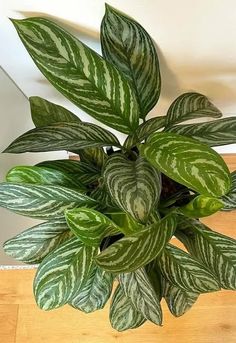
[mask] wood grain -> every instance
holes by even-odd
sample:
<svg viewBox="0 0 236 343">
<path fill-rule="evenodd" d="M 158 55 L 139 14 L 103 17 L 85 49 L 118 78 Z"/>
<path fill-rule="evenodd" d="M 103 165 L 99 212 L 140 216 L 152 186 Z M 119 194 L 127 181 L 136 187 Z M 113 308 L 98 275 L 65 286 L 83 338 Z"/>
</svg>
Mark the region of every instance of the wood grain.
<svg viewBox="0 0 236 343">
<path fill-rule="evenodd" d="M 224 291 L 201 295 L 199 299 L 192 309 L 182 317 L 176 319 L 170 314 L 164 301 L 162 301 L 164 316 L 164 327 L 157 327 L 150 323 L 146 323 L 139 329 L 118 333 L 111 328 L 109 322 L 108 306 L 103 310 L 87 315 L 75 310 L 68 306 L 49 312 L 45 312 L 38 309 L 35 303 L 32 292 L 32 282 L 36 270 L 6 270 L 0 272 L 0 343 L 7 343 L 112 343 L 116 342 L 123 343 L 152 343 L 156 342 L 175 343 L 236 343 L 236 292 Z M 217 231 L 236 238 L 236 212 L 221 212 L 203 220 L 206 224 Z M 225 159 L 231 170 L 236 170 L 236 155 L 226 155 Z M 174 245 L 177 240 L 173 240 Z"/>
</svg>

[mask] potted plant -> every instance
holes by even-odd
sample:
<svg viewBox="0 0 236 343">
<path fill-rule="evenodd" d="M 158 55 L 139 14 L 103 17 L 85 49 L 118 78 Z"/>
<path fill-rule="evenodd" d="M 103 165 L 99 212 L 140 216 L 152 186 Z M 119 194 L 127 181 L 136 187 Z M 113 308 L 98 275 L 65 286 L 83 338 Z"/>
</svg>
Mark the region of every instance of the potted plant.
<svg viewBox="0 0 236 343">
<path fill-rule="evenodd" d="M 157 53 L 151 38 L 141 25 L 131 18 L 107 5 L 101 28 L 102 57 L 55 23 L 47 19 L 38 17 L 21 20 L 12 20 L 21 40 L 37 66 L 54 87 L 80 108 L 102 123 L 127 135 L 123 145 L 109 130 L 94 124 L 83 122 L 67 109 L 38 97 L 30 97 L 32 119 L 35 127 L 14 140 L 4 152 L 15 153 L 67 150 L 79 155 L 79 160 L 62 160 L 44 161 L 34 166 L 17 166 L 9 171 L 4 182 L 0 186 L 0 205 L 19 214 L 43 220 L 41 224 L 29 229 L 4 243 L 4 250 L 9 255 L 28 264 L 39 264 L 34 283 L 34 293 L 37 304 L 42 310 L 51 310 L 67 304 L 87 313 L 103 308 L 110 297 L 115 279 L 116 287 L 110 303 L 110 319 L 112 327 L 119 331 L 140 327 L 147 319 L 158 325 L 162 324 L 161 298 L 165 299 L 173 316 L 181 316 L 193 305 L 201 293 L 213 292 L 222 289 L 236 289 L 236 241 L 207 227 L 198 219 L 222 210 L 234 210 L 236 206 L 236 172 L 230 173 L 222 157 L 214 151 L 212 147 L 236 142 L 236 117 L 219 119 L 222 114 L 204 95 L 194 92 L 184 93 L 174 101 L 165 115 L 146 120 L 146 116 L 158 101 L 161 88 L 161 79 Z M 202 117 L 216 119 L 210 121 L 192 124 L 182 124 L 187 120 Z M 186 246 L 187 252 L 169 243 L 173 235 Z"/>
</svg>

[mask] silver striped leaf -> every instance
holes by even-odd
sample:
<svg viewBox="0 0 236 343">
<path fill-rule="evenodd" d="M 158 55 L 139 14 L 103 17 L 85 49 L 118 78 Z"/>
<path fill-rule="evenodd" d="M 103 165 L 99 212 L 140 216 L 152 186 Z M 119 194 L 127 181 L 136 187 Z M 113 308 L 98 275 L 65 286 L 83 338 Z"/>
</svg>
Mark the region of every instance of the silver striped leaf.
<svg viewBox="0 0 236 343">
<path fill-rule="evenodd" d="M 178 208 L 178 212 L 188 217 L 194 218 L 198 218 L 212 215 L 213 214 L 220 210 L 224 206 L 223 202 L 219 199 L 210 197 L 208 197 L 201 195 L 197 195 L 199 196 L 194 197 L 190 202 L 185 205 Z"/>
<path fill-rule="evenodd" d="M 98 169 L 101 170 L 103 167 L 108 157 L 108 155 L 104 152 L 103 148 L 86 148 L 88 149 L 78 150 L 77 152 L 79 156 L 81 161 L 93 166 Z"/>
<path fill-rule="evenodd" d="M 72 237 L 72 233 L 69 229 L 64 219 L 55 219 L 40 224 L 26 230 L 14 237 L 8 240 L 4 243 L 3 248 L 6 254 L 10 256 L 19 261 L 24 262 L 28 264 L 37 264 L 41 262 L 48 254 L 68 239 Z"/>
<path fill-rule="evenodd" d="M 97 248 L 85 246 L 78 238 L 72 238 L 65 242 L 52 252 L 43 260 L 38 269 L 34 281 L 34 293 L 37 305 L 44 310 L 51 310 L 64 305 L 73 298 L 74 294 L 85 285 L 89 277 L 93 267 L 93 257 L 97 252 Z"/>
<path fill-rule="evenodd" d="M 103 308 L 106 304 L 111 294 L 112 290 L 114 276 L 110 273 L 105 272 L 99 267 L 95 266 L 89 276 L 83 288 L 73 295 L 72 301 L 70 299 L 69 305 L 86 313 L 90 313 Z"/>
<path fill-rule="evenodd" d="M 168 215 L 159 222 L 152 225 L 148 228 L 129 236 L 127 236 L 119 240 L 100 253 L 95 259 L 96 263 L 105 270 L 116 273 L 131 272 L 136 270 L 144 266 L 157 257 L 162 251 L 173 235 L 176 225 L 176 219 L 173 215 Z"/>
<path fill-rule="evenodd" d="M 90 185 L 95 182 L 97 181 L 100 176 L 100 174 L 99 170 L 92 165 L 88 164 L 84 162 L 68 159 L 63 159 L 61 160 L 51 160 L 38 163 L 36 166 L 45 168 L 49 168 L 55 171 L 56 170 L 68 174 L 80 182 L 85 185 Z"/>
<path fill-rule="evenodd" d="M 159 173 L 146 161 L 142 158 L 138 158 L 136 161 L 129 161 L 124 155 L 118 154 L 114 154 L 108 159 L 103 171 L 103 176 L 108 190 L 115 201 L 120 208 L 131 215 L 135 219 L 143 224 L 147 221 L 150 214 L 159 199 L 161 190 L 161 178 Z"/>
<path fill-rule="evenodd" d="M 188 92 L 190 93 L 185 93 L 181 95 L 173 102 L 168 110 L 166 117 L 166 126 L 169 127 L 179 123 L 187 120 L 200 118 L 203 117 L 207 117 L 220 118 L 222 115 L 221 111 L 212 104 L 207 97 L 201 94 L 194 92 Z"/>
<path fill-rule="evenodd" d="M 130 134 L 126 139 L 124 143 L 124 147 L 128 149 L 130 149 L 136 145 L 138 143 L 140 143 L 149 136 L 156 131 L 157 131 L 165 126 L 165 122 L 166 118 L 165 116 L 161 116 L 153 118 L 152 118 L 144 122 L 140 125 L 139 126 L 134 133 Z"/>
<path fill-rule="evenodd" d="M 79 107 L 99 121 L 117 130 L 125 133 L 129 133 L 135 130 L 138 125 L 139 111 L 135 93 L 130 83 L 121 72 L 95 52 L 62 28 L 48 19 L 37 17 L 21 20 L 12 20 L 22 42 L 37 66 L 47 79 L 51 82 L 54 87 Z"/>
<path fill-rule="evenodd" d="M 65 108 L 59 105 L 55 104 L 40 97 L 36 96 L 31 96 L 29 99 L 30 104 L 32 121 L 36 127 L 42 127 L 52 125 L 55 123 L 62 122 L 80 122 L 80 119 L 74 114 Z"/>
<path fill-rule="evenodd" d="M 92 147 L 111 146 L 109 145 L 120 146 L 119 142 L 113 134 L 106 130 L 94 124 L 82 122 L 80 123 L 70 123 L 62 122 L 56 124 L 44 127 L 41 127 L 30 130 L 17 138 L 3 151 L 7 153 L 40 152 L 49 151 L 68 150 L 73 152 L 74 150 Z"/>
<path fill-rule="evenodd" d="M 156 293 L 151 284 L 146 272 L 144 268 L 141 268 L 131 273 L 123 273 L 119 275 L 119 280 L 120 284 L 123 289 L 126 296 L 130 299 L 136 310 L 140 312 L 143 316 L 143 317 L 157 325 L 162 325 L 162 311 L 161 307 L 160 302 Z"/>
<path fill-rule="evenodd" d="M 146 320 L 140 312 L 136 310 L 130 299 L 125 295 L 124 291 L 120 285 L 118 285 L 114 293 L 111 301 L 109 318 L 112 328 L 120 332 L 130 329 L 134 329 L 142 325 Z"/>
<path fill-rule="evenodd" d="M 172 284 L 184 290 L 199 293 L 204 293 L 209 292 L 216 291 L 220 290 L 220 286 L 218 282 L 213 273 L 209 271 L 206 267 L 188 254 L 180 249 L 172 245 L 168 244 L 160 256 L 156 261 L 161 272 L 164 278 L 165 278 Z"/>
<path fill-rule="evenodd" d="M 110 236 L 115 235 L 120 233 L 119 227 L 111 220 L 103 214 L 93 209 L 80 207 L 72 210 L 67 210 L 65 213 L 65 217 L 68 225 L 71 231 L 85 244 L 91 246 L 100 246 L 101 242 L 106 236 Z"/>
<path fill-rule="evenodd" d="M 95 200 L 75 190 L 60 186 L 41 185 L 25 184 L 1 183 L 0 186 L 0 206 L 8 209 L 22 215 L 34 218 L 43 219 L 53 219 L 63 217 L 65 210 L 82 206 L 95 207 L 97 204 Z"/>
<path fill-rule="evenodd" d="M 103 180 L 100 178 L 98 182 L 99 183 L 97 187 L 93 190 L 91 191 L 90 196 L 92 198 L 96 200 L 99 204 L 105 208 L 107 207 L 110 208 L 117 208 L 117 204 L 115 202 L 112 198 L 108 190 L 107 189 L 105 184 Z"/>
<path fill-rule="evenodd" d="M 163 290 L 163 296 L 165 299 L 167 304 L 170 311 L 175 317 L 179 317 L 185 314 L 194 304 L 197 300 L 199 296 L 199 293 L 191 291 L 187 291 L 180 288 L 175 285 L 172 284 L 167 280 L 163 278 L 162 286 Z"/>
<path fill-rule="evenodd" d="M 198 140 L 203 143 L 207 144 L 214 147 L 224 145 L 236 143 L 236 117 L 229 117 L 213 121 L 202 123 L 191 124 L 181 125 L 174 126 L 168 129 L 169 132 L 176 133 L 182 135 L 191 137 Z"/>
<path fill-rule="evenodd" d="M 105 58 L 116 66 L 126 77 L 132 84 L 136 92 L 140 110 L 140 115 L 143 119 L 147 114 L 155 105 L 159 98 L 161 87 L 161 78 L 157 53 L 152 39 L 142 26 L 134 20 L 110 6 L 111 5 L 106 4 L 106 12 L 101 25 L 101 37 L 102 51 Z"/>
<path fill-rule="evenodd" d="M 155 259 L 145 266 L 145 270 L 147 274 L 153 288 L 155 292 L 158 298 L 160 302 L 162 298 L 162 286 L 161 281 L 162 277 L 155 261 Z"/>
<path fill-rule="evenodd" d="M 236 171 L 235 171 L 231 173 L 232 183 L 232 185 L 230 191 L 220 199 L 224 202 L 224 208 L 221 210 L 226 211 L 231 211 L 236 209 Z"/>
<path fill-rule="evenodd" d="M 67 173 L 49 168 L 44 167 L 32 166 L 18 166 L 13 168 L 7 173 L 6 178 L 7 182 L 18 183 L 30 184 L 47 185 L 55 185 L 62 186 L 75 189 L 83 193 L 86 191 L 86 187 L 77 179 L 76 179 L 74 175 L 67 174 Z"/>
<path fill-rule="evenodd" d="M 236 240 L 214 231 L 213 231 L 203 224 L 196 220 L 192 220 L 185 218 L 179 225 L 180 230 L 177 231 L 177 236 L 183 243 L 194 258 L 200 261 L 203 265 L 207 267 L 219 282 L 222 288 L 227 289 L 236 290 Z"/>
<path fill-rule="evenodd" d="M 206 145 L 194 139 L 171 133 L 155 133 L 148 139 L 147 143 L 140 145 L 140 153 L 155 167 L 170 178 L 205 196 L 215 197 L 219 197 L 227 193 L 231 186 L 231 176 L 229 170 L 222 157 L 212 149 Z"/>
<path fill-rule="evenodd" d="M 126 235 L 131 235 L 144 229 L 146 227 L 145 226 L 136 221 L 128 214 L 124 212 L 114 211 L 115 212 L 109 214 L 109 211 L 108 213 L 113 221 L 118 225 L 121 231 L 122 232 Z"/>
</svg>

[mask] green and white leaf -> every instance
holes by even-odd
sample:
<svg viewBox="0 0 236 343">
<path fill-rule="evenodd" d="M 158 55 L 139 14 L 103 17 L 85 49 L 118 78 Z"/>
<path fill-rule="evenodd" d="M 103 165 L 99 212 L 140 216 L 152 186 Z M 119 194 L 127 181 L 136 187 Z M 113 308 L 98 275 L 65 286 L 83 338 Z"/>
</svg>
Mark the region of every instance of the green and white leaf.
<svg viewBox="0 0 236 343">
<path fill-rule="evenodd" d="M 96 263 L 105 270 L 116 273 L 123 273 L 135 271 L 135 270 L 144 266 L 157 257 L 162 251 L 173 235 L 176 225 L 176 221 L 175 216 L 169 215 L 160 220 L 160 222 L 153 224 L 148 228 L 129 236 L 127 236 L 119 240 L 100 253 L 95 259 Z"/>
<path fill-rule="evenodd" d="M 138 143 L 140 143 L 149 136 L 156 131 L 164 127 L 166 118 L 165 116 L 160 116 L 158 117 L 152 118 L 139 125 L 135 132 L 129 135 L 126 139 L 124 143 L 124 147 L 128 149 L 130 149 Z"/>
<path fill-rule="evenodd" d="M 79 156 L 81 161 L 93 166 L 98 169 L 101 170 L 103 167 L 108 157 L 108 155 L 104 152 L 103 148 L 86 148 L 88 149 L 78 150 L 77 152 Z"/>
<path fill-rule="evenodd" d="M 157 53 L 153 42 L 150 36 L 142 26 L 134 20 L 110 6 L 106 3 L 106 12 L 101 25 L 101 38 L 102 50 L 104 57 L 118 68 L 132 84 L 135 89 L 140 109 L 140 115 L 143 119 L 148 112 L 152 109 L 157 102 L 159 98 L 161 87 L 161 78 Z"/>
<path fill-rule="evenodd" d="M 120 332 L 123 331 L 136 328 L 142 325 L 146 320 L 140 312 L 136 310 L 130 299 L 126 297 L 124 291 L 120 285 L 118 285 L 113 295 L 110 308 L 110 313 L 109 317 L 112 328 Z"/>
<path fill-rule="evenodd" d="M 223 211 L 228 211 L 235 210 L 236 208 L 236 171 L 235 171 L 231 173 L 232 183 L 230 191 L 225 195 L 220 199 L 223 201 L 224 205 Z"/>
<path fill-rule="evenodd" d="M 70 123 L 62 122 L 53 125 L 32 129 L 22 135 L 15 140 L 5 149 L 5 153 L 41 152 L 48 151 L 68 150 L 73 152 L 74 150 L 92 147 L 97 147 L 114 145 L 120 147 L 119 142 L 113 134 L 106 130 L 94 124 L 88 123 Z"/>
<path fill-rule="evenodd" d="M 169 127 L 179 123 L 187 120 L 200 118 L 203 117 L 207 117 L 220 118 L 222 115 L 221 111 L 214 106 L 208 99 L 207 97 L 201 94 L 194 92 L 186 93 L 181 95 L 173 102 L 168 110 L 166 117 L 166 126 Z"/>
<path fill-rule="evenodd" d="M 215 291 L 219 290 L 220 286 L 217 280 L 211 272 L 203 265 L 195 259 L 185 252 L 178 248 L 172 245 L 168 244 L 165 249 L 160 256 L 156 261 L 161 272 L 164 278 L 165 278 L 172 284 L 184 290 L 199 293 L 203 293 Z"/>
<path fill-rule="evenodd" d="M 90 313 L 103 308 L 106 304 L 111 294 L 112 290 L 114 276 L 110 273 L 105 272 L 99 267 L 95 266 L 92 271 L 86 283 L 82 289 L 76 295 L 76 292 L 69 304 L 75 308 L 80 310 L 86 313 Z"/>
<path fill-rule="evenodd" d="M 62 122 L 69 122 L 67 123 L 75 122 L 77 123 L 81 121 L 80 120 L 77 116 L 65 108 L 59 105 L 55 104 L 40 97 L 36 96 L 31 96 L 29 99 L 31 111 L 31 115 L 33 122 L 34 123 L 36 127 L 42 127 L 52 125 L 55 123 Z"/>
<path fill-rule="evenodd" d="M 145 226 L 136 221 L 128 214 L 124 212 L 118 212 L 118 211 L 110 214 L 111 218 L 119 227 L 121 231 L 122 232 L 126 235 L 131 235 L 144 229 L 145 227 Z"/>
<path fill-rule="evenodd" d="M 99 121 L 117 130 L 125 133 L 129 133 L 135 130 L 138 125 L 139 111 L 135 93 L 130 83 L 123 74 L 110 63 L 62 28 L 48 19 L 37 17 L 21 20 L 12 20 L 22 42 L 37 66 L 47 79 L 51 82 L 54 87 L 79 107 Z"/>
<path fill-rule="evenodd" d="M 97 252 L 97 248 L 85 246 L 78 238 L 72 238 L 62 244 L 45 258 L 38 268 L 34 281 L 34 293 L 37 304 L 42 310 L 50 310 L 64 305 L 73 298 L 74 293 L 78 292 L 78 290 L 82 288 L 88 280 L 93 267 L 93 257 Z"/>
<path fill-rule="evenodd" d="M 145 268 L 146 272 L 153 288 L 155 292 L 158 298 L 160 302 L 162 298 L 162 277 L 160 272 L 155 261 L 155 259 L 145 266 Z"/>
<path fill-rule="evenodd" d="M 83 206 L 94 207 L 97 205 L 95 200 L 75 190 L 60 186 L 41 185 L 25 184 L 1 183 L 0 186 L 0 206 L 25 216 L 46 220 L 63 217 L 65 210 Z"/>
<path fill-rule="evenodd" d="M 119 280 L 120 284 L 124 291 L 125 295 L 129 298 L 136 309 L 138 311 L 148 320 L 149 320 L 155 324 L 160 325 L 162 324 L 162 311 L 159 300 L 156 293 L 151 284 L 146 272 L 144 268 L 141 268 L 131 273 L 123 273 L 119 275 Z"/>
<path fill-rule="evenodd" d="M 67 223 L 71 231 L 85 244 L 91 246 L 99 246 L 103 238 L 110 236 L 115 235 L 120 233 L 119 227 L 111 220 L 103 214 L 93 209 L 80 207 L 75 209 L 66 211 L 65 216 Z"/>
<path fill-rule="evenodd" d="M 229 117 L 213 121 L 202 123 L 190 124 L 182 125 L 178 125 L 168 129 L 169 132 L 176 133 L 182 135 L 191 137 L 198 140 L 203 143 L 207 144 L 214 147 L 224 145 L 236 143 L 236 117 Z"/>
<path fill-rule="evenodd" d="M 11 169 L 7 174 L 6 178 L 7 182 L 18 183 L 30 184 L 47 185 L 55 185 L 62 186 L 79 190 L 81 192 L 85 192 L 86 190 L 85 186 L 74 176 L 58 170 L 54 170 L 50 168 L 33 166 L 18 166 Z"/>
<path fill-rule="evenodd" d="M 163 296 L 165 299 L 169 309 L 172 314 L 176 317 L 178 317 L 184 315 L 194 304 L 197 300 L 199 296 L 199 293 L 184 290 L 172 284 L 167 280 L 163 278 L 162 286 L 163 288 Z"/>
<path fill-rule="evenodd" d="M 113 198 L 111 197 L 110 193 L 107 189 L 105 182 L 100 178 L 98 183 L 99 183 L 97 187 L 90 193 L 90 197 L 91 197 L 96 200 L 99 204 L 105 208 L 107 207 L 110 208 L 117 208 L 117 205 Z"/>
<path fill-rule="evenodd" d="M 202 195 L 198 195 L 187 204 L 179 208 L 178 207 L 178 211 L 188 217 L 194 218 L 198 218 L 212 215 L 213 214 L 220 210 L 224 206 L 223 202 L 219 199 L 210 197 L 207 197 Z"/>
<path fill-rule="evenodd" d="M 205 196 L 215 197 L 219 197 L 227 193 L 231 186 L 231 178 L 229 170 L 222 157 L 212 149 L 206 145 L 194 139 L 171 133 L 155 133 L 148 139 L 147 143 L 140 145 L 140 153 L 155 167 L 170 178 Z"/>
<path fill-rule="evenodd" d="M 183 220 L 179 225 L 180 230 L 177 232 L 177 236 L 184 244 L 194 258 L 198 260 L 210 270 L 220 283 L 222 288 L 236 290 L 236 240 L 219 233 L 213 231 L 203 224 L 196 220 L 183 219 Z"/>
<path fill-rule="evenodd" d="M 6 254 L 10 256 L 19 261 L 24 262 L 28 264 L 37 264 L 41 262 L 48 254 L 60 245 L 65 241 L 72 237 L 72 233 L 69 229 L 64 219 L 55 219 L 50 221 L 40 224 L 26 230 L 14 237 L 8 240 L 3 244 L 3 248 Z"/>
<path fill-rule="evenodd" d="M 108 159 L 103 172 L 103 176 L 108 190 L 113 198 L 121 209 L 128 213 L 138 221 L 145 223 L 154 207 L 158 202 L 161 190 L 161 181 L 160 174 L 146 161 L 142 158 L 139 158 L 135 161 L 128 160 L 124 155 L 118 154 L 114 154 Z"/>
<path fill-rule="evenodd" d="M 57 170 L 63 173 L 69 174 L 71 176 L 75 179 L 75 178 L 83 184 L 85 185 L 89 185 L 96 181 L 97 181 L 100 176 L 100 174 L 99 170 L 92 165 L 88 164 L 84 162 L 68 159 L 61 160 L 51 160 L 42 162 L 37 164 L 36 166 L 45 168 L 49 168 L 53 170 L 53 173 L 56 169 Z"/>
</svg>

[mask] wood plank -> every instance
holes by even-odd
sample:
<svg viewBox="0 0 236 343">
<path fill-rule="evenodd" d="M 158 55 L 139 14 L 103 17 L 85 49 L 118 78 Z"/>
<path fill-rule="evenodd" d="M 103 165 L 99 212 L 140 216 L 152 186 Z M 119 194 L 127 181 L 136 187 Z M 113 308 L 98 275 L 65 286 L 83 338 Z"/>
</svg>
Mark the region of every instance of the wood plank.
<svg viewBox="0 0 236 343">
<path fill-rule="evenodd" d="M 0 342 L 3 343 L 15 343 L 16 331 L 17 326 L 18 310 L 19 305 L 6 304 L 8 305 L 0 305 Z"/>
</svg>

